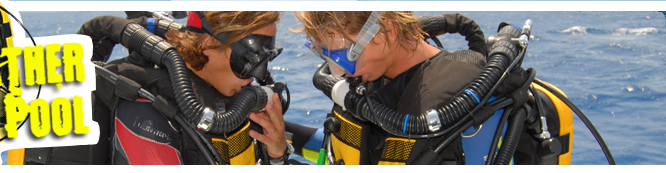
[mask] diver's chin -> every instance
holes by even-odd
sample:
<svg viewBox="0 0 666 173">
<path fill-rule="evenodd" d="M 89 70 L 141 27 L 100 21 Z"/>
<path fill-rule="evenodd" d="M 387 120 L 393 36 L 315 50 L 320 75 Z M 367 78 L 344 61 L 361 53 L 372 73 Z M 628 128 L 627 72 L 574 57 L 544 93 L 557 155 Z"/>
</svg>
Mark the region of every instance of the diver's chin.
<svg viewBox="0 0 666 173">
<path fill-rule="evenodd" d="M 238 88 L 234 88 L 228 91 L 230 92 L 226 93 L 224 93 L 222 94 L 228 97 L 232 97 L 239 93 L 242 88 L 243 87 L 236 87 Z"/>
<path fill-rule="evenodd" d="M 352 75 L 351 75 L 347 73 L 346 74 L 347 77 L 350 78 L 361 78 L 361 82 L 363 83 L 367 82 L 368 76 L 365 74 L 361 75 L 361 74 L 357 72 L 358 73 L 356 73 Z"/>
</svg>

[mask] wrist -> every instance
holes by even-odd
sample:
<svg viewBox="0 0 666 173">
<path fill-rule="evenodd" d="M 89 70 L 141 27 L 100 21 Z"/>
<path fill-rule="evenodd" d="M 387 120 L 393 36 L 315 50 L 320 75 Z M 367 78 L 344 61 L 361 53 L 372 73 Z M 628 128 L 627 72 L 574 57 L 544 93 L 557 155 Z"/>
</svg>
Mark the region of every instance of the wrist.
<svg viewBox="0 0 666 173">
<path fill-rule="evenodd" d="M 269 161 L 271 165 L 285 165 L 288 163 L 287 161 L 289 157 L 290 154 L 294 152 L 293 146 L 288 142 L 286 142 L 286 145 L 285 150 L 283 155 L 277 158 L 270 157 L 270 159 Z"/>
</svg>

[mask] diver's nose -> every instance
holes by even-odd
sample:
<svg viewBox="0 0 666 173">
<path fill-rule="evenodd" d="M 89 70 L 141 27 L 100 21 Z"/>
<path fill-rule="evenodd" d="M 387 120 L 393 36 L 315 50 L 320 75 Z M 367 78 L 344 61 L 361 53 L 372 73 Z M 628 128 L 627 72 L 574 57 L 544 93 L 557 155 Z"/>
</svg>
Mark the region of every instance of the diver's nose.
<svg viewBox="0 0 666 173">
<path fill-rule="evenodd" d="M 252 77 L 257 78 L 257 80 L 263 81 L 266 80 L 268 73 L 269 75 L 268 69 L 268 65 L 267 67 L 268 61 L 265 61 L 258 65 L 249 73 Z"/>
<path fill-rule="evenodd" d="M 245 82 L 243 86 L 246 86 L 250 84 L 254 81 L 254 78 L 250 78 L 246 79 L 241 79 Z"/>
</svg>

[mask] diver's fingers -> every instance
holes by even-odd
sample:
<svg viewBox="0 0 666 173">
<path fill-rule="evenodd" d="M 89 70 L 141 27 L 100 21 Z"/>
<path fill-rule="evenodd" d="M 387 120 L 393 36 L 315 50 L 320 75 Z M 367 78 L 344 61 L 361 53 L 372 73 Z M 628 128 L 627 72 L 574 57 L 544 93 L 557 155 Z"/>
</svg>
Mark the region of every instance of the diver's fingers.
<svg viewBox="0 0 666 173">
<path fill-rule="evenodd" d="M 262 113 L 258 113 L 252 112 L 249 116 L 250 119 L 258 124 L 262 127 L 263 133 L 263 134 L 253 130 L 250 130 L 249 135 L 257 140 L 268 145 L 272 144 L 273 142 L 273 138 L 271 138 L 271 134 L 274 134 L 274 128 L 270 122 L 270 121 L 266 115 Z M 271 129 L 273 130 L 268 130 Z"/>
<path fill-rule="evenodd" d="M 275 134 L 277 130 L 270 118 L 269 116 L 264 113 L 260 112 L 251 112 L 249 116 L 250 119 L 258 124 L 263 128 L 264 134 Z"/>
<path fill-rule="evenodd" d="M 272 141 L 270 137 L 267 136 L 269 135 L 262 134 L 256 131 L 252 130 L 251 129 L 249 133 L 250 137 L 251 137 L 263 143 L 268 144 Z"/>
<path fill-rule="evenodd" d="M 281 101 L 279 97 L 278 93 L 274 93 L 272 97 L 273 102 L 273 106 L 275 107 L 277 112 L 280 114 L 282 114 L 282 108 Z"/>
<path fill-rule="evenodd" d="M 265 144 L 268 153 L 271 158 L 278 158 L 282 156 L 283 155 L 286 148 L 286 144 L 285 140 L 278 140 L 270 136 L 265 134 L 261 134 L 253 130 L 250 130 L 249 135 L 256 140 Z"/>
<path fill-rule="evenodd" d="M 278 132 L 283 132 L 284 130 L 284 118 L 282 114 L 282 107 L 280 101 L 280 100 L 277 94 L 273 94 L 272 98 L 273 102 L 273 104 L 267 104 L 265 108 L 268 115 L 269 115 L 270 119 L 270 120 L 273 124 Z"/>
</svg>

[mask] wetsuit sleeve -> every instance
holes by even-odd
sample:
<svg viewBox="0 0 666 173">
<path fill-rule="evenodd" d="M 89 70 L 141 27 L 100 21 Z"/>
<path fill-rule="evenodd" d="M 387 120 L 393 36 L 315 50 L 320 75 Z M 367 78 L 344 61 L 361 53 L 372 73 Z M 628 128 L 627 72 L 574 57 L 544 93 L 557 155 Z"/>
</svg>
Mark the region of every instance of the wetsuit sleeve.
<svg viewBox="0 0 666 173">
<path fill-rule="evenodd" d="M 104 16 L 99 16 L 92 19 L 83 24 L 77 33 L 80 34 L 90 36 L 93 42 L 93 54 L 92 61 L 97 61 L 106 62 L 110 56 L 112 52 L 114 46 L 121 41 L 120 36 L 125 26 L 130 23 L 136 23 L 145 26 L 147 18 L 143 17 L 136 18 L 129 20 L 121 17 L 115 16 L 106 15 Z"/>
<path fill-rule="evenodd" d="M 479 25 L 473 20 L 465 16 L 458 13 L 452 14 L 442 14 L 446 20 L 446 33 L 459 33 L 464 36 L 467 41 L 468 41 L 468 45 L 469 49 L 480 53 L 487 57 L 487 47 L 484 34 Z"/>
<path fill-rule="evenodd" d="M 318 159 L 319 151 L 321 148 L 324 138 L 323 128 L 314 128 L 305 126 L 291 122 L 285 121 L 285 131 L 293 134 L 292 141 L 292 145 L 296 151 L 294 153 L 301 156 L 306 159 L 316 163 Z"/>
</svg>

